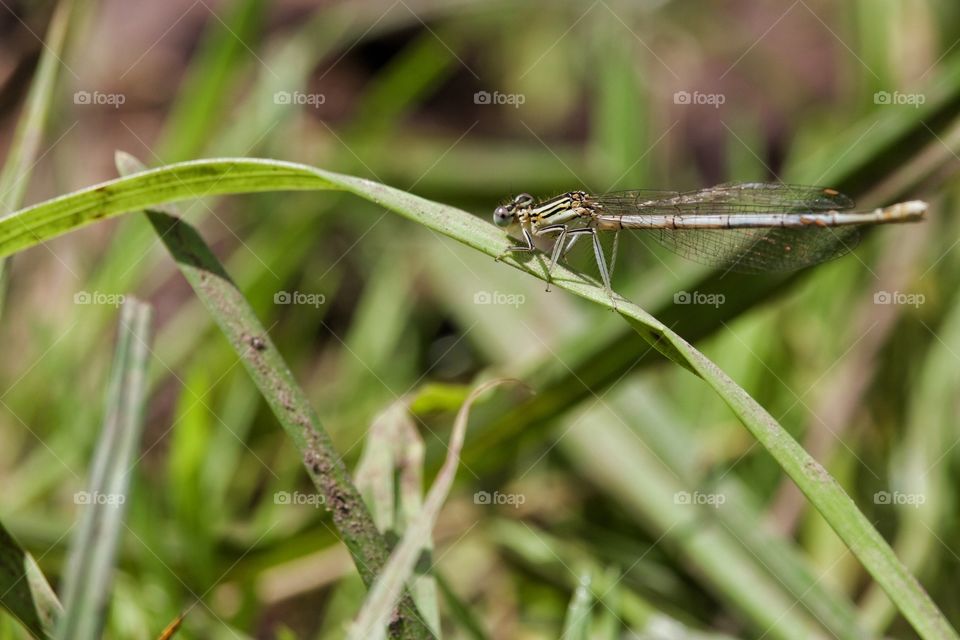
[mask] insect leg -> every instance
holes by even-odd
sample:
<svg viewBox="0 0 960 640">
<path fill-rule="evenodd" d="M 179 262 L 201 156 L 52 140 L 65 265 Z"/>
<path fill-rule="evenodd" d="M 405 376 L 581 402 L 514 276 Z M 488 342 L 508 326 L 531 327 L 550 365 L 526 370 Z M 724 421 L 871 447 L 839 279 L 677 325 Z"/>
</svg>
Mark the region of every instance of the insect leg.
<svg viewBox="0 0 960 640">
<path fill-rule="evenodd" d="M 566 225 L 560 224 L 556 224 L 543 227 L 535 231 L 535 235 L 539 236 L 551 233 L 557 233 L 559 234 L 552 251 L 550 264 L 547 273 L 547 284 L 546 291 L 549 291 L 552 278 L 552 274 L 558 261 L 564 245 L 566 236 L 568 232 Z"/>
<path fill-rule="evenodd" d="M 523 227 L 522 230 L 523 238 L 526 244 L 509 247 L 494 260 L 499 261 L 508 253 L 523 252 L 532 252 L 535 250 L 533 238 L 530 231 L 527 227 Z"/>
<path fill-rule="evenodd" d="M 609 297 L 614 300 L 609 273 L 597 230 L 592 227 L 584 227 L 568 231 L 566 235 L 571 237 L 567 250 L 582 235 L 591 235 L 596 261 L 604 287 Z"/>
<path fill-rule="evenodd" d="M 613 299 L 612 289 L 609 275 L 605 259 L 599 237 L 595 229 L 591 227 L 589 230 L 592 235 L 593 244 L 595 256 L 604 286 L 609 297 Z"/>
<path fill-rule="evenodd" d="M 566 231 L 566 236 L 571 237 L 570 243 L 568 244 L 568 248 L 582 235 L 591 235 L 593 239 L 593 243 L 595 255 L 602 280 L 605 288 L 612 299 L 612 289 L 610 285 L 610 280 L 599 237 L 596 231 L 593 227 L 584 227 Z"/>
<path fill-rule="evenodd" d="M 616 262 L 618 245 L 619 237 L 619 231 L 614 231 L 613 242 L 611 258 L 609 272 L 611 279 L 614 272 Z"/>
<path fill-rule="evenodd" d="M 579 235 L 573 235 L 568 242 L 566 247 L 563 251 L 563 256 L 567 255 L 573 247 L 577 240 L 583 236 Z"/>
</svg>

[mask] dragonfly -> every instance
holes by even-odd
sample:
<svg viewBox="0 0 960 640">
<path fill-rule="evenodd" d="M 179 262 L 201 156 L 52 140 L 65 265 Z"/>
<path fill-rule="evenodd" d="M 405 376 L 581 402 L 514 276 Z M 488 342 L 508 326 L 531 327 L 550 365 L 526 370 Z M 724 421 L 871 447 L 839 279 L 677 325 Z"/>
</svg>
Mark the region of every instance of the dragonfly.
<svg viewBox="0 0 960 640">
<path fill-rule="evenodd" d="M 832 188 L 759 182 L 755 183 L 729 183 L 689 192 L 634 190 L 595 195 L 584 191 L 572 191 L 541 201 L 524 192 L 493 210 L 493 223 L 502 228 L 518 227 L 524 243 L 508 248 L 506 252 L 535 252 L 535 238 L 554 236 L 548 271 L 548 287 L 559 259 L 566 255 L 580 238 L 590 237 L 600 275 L 607 293 L 612 297 L 610 279 L 620 231 L 641 230 L 666 248 L 689 259 L 733 271 L 754 274 L 802 269 L 843 255 L 855 248 L 861 227 L 879 224 L 915 222 L 925 219 L 928 204 L 917 199 L 867 211 L 856 211 L 854 200 Z M 614 233 L 612 261 L 608 267 L 600 239 L 601 231 Z"/>
</svg>

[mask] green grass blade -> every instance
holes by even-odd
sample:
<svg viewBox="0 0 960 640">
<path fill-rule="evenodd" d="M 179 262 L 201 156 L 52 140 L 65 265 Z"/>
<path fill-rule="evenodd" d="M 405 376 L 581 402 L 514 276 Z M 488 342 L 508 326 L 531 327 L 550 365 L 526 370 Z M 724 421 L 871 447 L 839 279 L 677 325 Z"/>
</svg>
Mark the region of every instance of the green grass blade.
<svg viewBox="0 0 960 640">
<path fill-rule="evenodd" d="M 31 555 L 22 548 L 4 526 L 0 523 L 0 604 L 16 618 L 37 638 L 52 638 L 56 620 L 62 613 L 62 606 Z"/>
<path fill-rule="evenodd" d="M 88 188 L 20 211 L 0 223 L 0 255 L 6 255 L 102 218 L 179 199 L 215 194 L 292 189 L 339 189 L 349 191 L 491 256 L 499 256 L 509 247 L 509 241 L 498 228 L 458 209 L 433 202 L 375 182 L 320 170 L 300 164 L 263 160 L 225 159 L 196 161 L 168 166 Z M 619 301 L 615 310 L 654 348 L 705 380 L 789 475 L 924 638 L 958 637 L 928 595 L 897 559 L 891 549 L 834 479 L 758 404 L 713 363 L 666 326 L 635 305 Z M 557 286 L 612 310 L 614 306 L 600 286 L 565 268 L 558 268 L 553 278 Z M 546 265 L 539 255 L 523 261 L 509 255 L 503 262 L 546 281 Z"/>
<path fill-rule="evenodd" d="M 134 299 L 128 299 L 122 307 L 119 334 L 107 399 L 104 426 L 95 456 L 88 492 L 78 493 L 76 501 L 84 506 L 68 560 L 64 592 L 65 611 L 57 627 L 57 637 L 66 640 L 82 640 L 100 638 L 110 598 L 114 560 L 123 525 L 123 518 L 133 460 L 139 448 L 142 430 L 146 372 L 148 360 L 151 311 L 149 306 Z"/>
<path fill-rule="evenodd" d="M 163 169 L 146 171 L 133 176 L 114 180 L 16 212 L 0 222 L 0 257 L 5 257 L 20 249 L 40 243 L 68 231 L 107 217 L 167 202 L 233 193 L 285 190 L 336 189 L 340 187 L 304 165 L 271 161 L 241 159 L 237 160 L 194 161 L 169 165 Z"/>
<path fill-rule="evenodd" d="M 387 561 L 388 552 L 385 540 L 377 529 L 356 488 L 350 481 L 347 471 L 302 388 L 296 382 L 292 373 L 249 304 L 194 228 L 173 215 L 149 207 L 160 202 L 144 202 L 149 219 L 185 277 L 222 330 L 275 415 L 297 448 L 311 480 L 320 492 L 337 528 L 354 559 L 359 573 L 366 584 L 370 585 Z M 413 638 L 432 637 L 422 624 L 407 594 L 400 601 L 397 624 L 391 627 L 396 637 Z M 144 166 L 128 154 L 118 154 L 117 163 L 120 174 L 126 174 Z M 290 185 L 303 185 L 304 176 L 281 169 L 287 177 L 280 179 Z M 229 170 L 221 176 L 232 175 Z M 177 182 L 182 188 L 187 183 Z"/>
</svg>

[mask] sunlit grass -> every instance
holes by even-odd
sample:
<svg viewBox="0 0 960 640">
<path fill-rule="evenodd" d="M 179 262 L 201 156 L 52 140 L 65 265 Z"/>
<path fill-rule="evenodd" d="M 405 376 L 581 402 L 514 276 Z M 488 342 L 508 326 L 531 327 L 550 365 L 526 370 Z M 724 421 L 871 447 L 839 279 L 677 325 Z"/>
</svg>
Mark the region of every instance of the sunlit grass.
<svg viewBox="0 0 960 640">
<path fill-rule="evenodd" d="M 138 67 L 109 87 L 95 82 L 85 52 L 111 46 L 88 36 L 100 18 L 94 10 L 69 21 L 73 45 L 60 53 L 54 26 L 19 122 L 36 135 L 9 148 L 3 176 L 38 172 L 29 193 L 22 182 L 2 199 L 7 212 L 38 202 L 0 224 L 0 250 L 10 266 L 4 321 L 0 522 L 17 539 L 3 544 L 3 557 L 33 572 L 29 553 L 62 598 L 71 530 L 83 512 L 72 496 L 88 489 L 108 401 L 112 354 L 125 343 L 115 302 L 133 294 L 155 307 L 143 440 L 132 471 L 105 626 L 108 637 L 154 637 L 185 612 L 177 637 L 342 637 L 363 606 L 376 571 L 363 560 L 372 548 L 378 563 L 402 535 L 412 511 L 384 526 L 375 499 L 365 496 L 381 531 L 349 529 L 363 509 L 336 498 L 350 479 L 314 470 L 303 433 L 324 433 L 324 453 L 354 471 L 360 458 L 380 460 L 365 438 L 376 415 L 407 404 L 424 449 L 412 436 L 392 454 L 396 470 L 431 486 L 447 450 L 454 413 L 478 380 L 517 377 L 537 393 L 502 389 L 474 408 L 456 480 L 414 571 L 431 582 L 412 596 L 434 598 L 444 636 L 456 637 L 615 637 L 661 629 L 742 637 L 952 637 L 960 616 L 951 587 L 957 569 L 954 404 L 958 339 L 953 163 L 960 136 L 960 61 L 947 2 L 806 8 L 736 17 L 717 8 L 523 5 L 501 13 L 480 4 L 322 7 L 278 21 L 270 2 L 240 0 L 208 17 L 176 92 L 145 110 Z M 872 206 L 919 196 L 932 202 L 926 228 L 880 229 L 852 256 L 810 272 L 758 278 L 710 272 L 629 241 L 613 285 L 625 298 L 613 313 L 586 256 L 574 255 L 551 293 L 543 292 L 543 257 L 493 262 L 508 242 L 487 218 L 500 199 L 523 190 L 545 196 L 572 188 L 691 188 L 725 180 L 775 179 L 832 185 Z M 213 156 L 276 158 L 280 162 L 205 161 L 176 165 L 83 192 L 83 186 L 110 179 L 117 144 L 152 167 Z M 163 236 L 139 211 L 175 199 L 192 240 Z M 75 90 L 123 91 L 128 104 L 109 113 L 69 102 Z M 725 95 L 720 107 L 691 112 L 673 98 L 676 91 Z M 924 96 L 923 105 L 885 105 L 874 98 L 881 91 Z M 524 97 L 520 106 L 477 104 L 479 91 Z M 278 93 L 325 96 L 319 107 L 277 100 Z M 77 119 L 93 145 L 58 139 Z M 21 625 L 4 615 L 0 638 L 26 638 Z M 717 305 L 679 305 L 677 292 L 697 292 Z M 52 594 L 32 582 L 38 604 L 56 612 Z M 411 624 L 392 634 L 421 638 L 427 625 Z M 814 52 L 831 63 L 807 73 Z M 416 492 L 400 483 L 409 509 Z M 55 51 L 76 75 L 53 64 Z"/>
</svg>

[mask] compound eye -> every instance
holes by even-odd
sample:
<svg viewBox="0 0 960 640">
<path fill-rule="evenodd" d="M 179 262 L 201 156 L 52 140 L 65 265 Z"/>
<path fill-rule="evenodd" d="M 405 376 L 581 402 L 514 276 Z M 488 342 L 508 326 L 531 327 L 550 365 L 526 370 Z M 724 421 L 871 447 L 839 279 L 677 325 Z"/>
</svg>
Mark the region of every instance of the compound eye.
<svg viewBox="0 0 960 640">
<path fill-rule="evenodd" d="M 526 193 L 522 193 L 517 195 L 514 201 L 517 205 L 524 206 L 530 205 L 534 203 L 534 198 L 530 194 Z"/>
<path fill-rule="evenodd" d="M 495 209 L 493 216 L 493 220 L 496 225 L 500 227 L 504 227 L 509 226 L 514 216 L 506 206 L 500 206 Z"/>
</svg>

